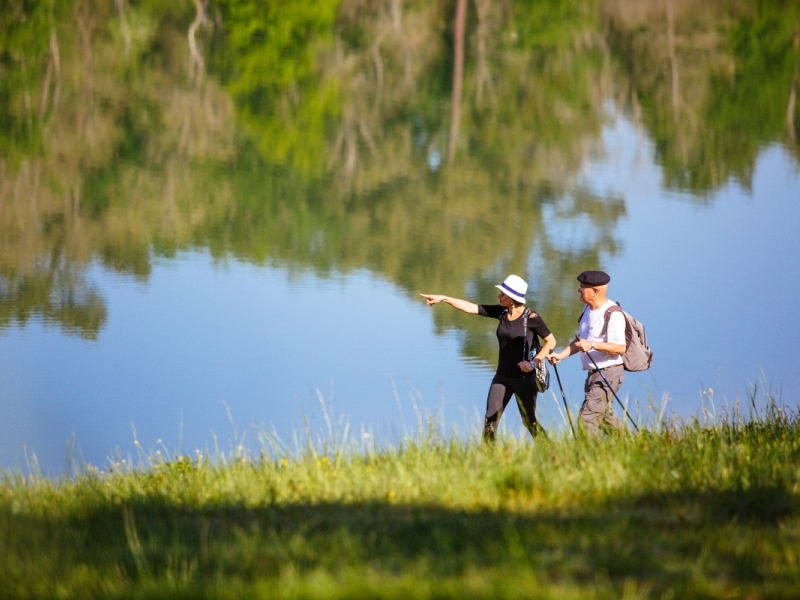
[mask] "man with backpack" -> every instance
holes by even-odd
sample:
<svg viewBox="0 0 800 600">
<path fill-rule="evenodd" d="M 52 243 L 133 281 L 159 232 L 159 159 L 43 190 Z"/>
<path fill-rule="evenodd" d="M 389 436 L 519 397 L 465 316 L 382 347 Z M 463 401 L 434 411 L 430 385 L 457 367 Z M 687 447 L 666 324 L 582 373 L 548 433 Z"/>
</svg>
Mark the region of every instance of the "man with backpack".
<svg viewBox="0 0 800 600">
<path fill-rule="evenodd" d="M 579 333 L 571 343 L 559 353 L 550 355 L 549 362 L 555 364 L 579 352 L 584 370 L 588 371 L 584 389 L 585 398 L 579 414 L 588 433 L 594 436 L 607 429 L 625 430 L 622 421 L 614 415 L 613 399 L 624 380 L 625 372 L 623 357 L 628 347 L 626 340 L 626 316 L 615 302 L 608 299 L 607 292 L 610 275 L 601 271 L 585 271 L 578 276 L 580 300 L 586 305 L 579 322 Z"/>
</svg>

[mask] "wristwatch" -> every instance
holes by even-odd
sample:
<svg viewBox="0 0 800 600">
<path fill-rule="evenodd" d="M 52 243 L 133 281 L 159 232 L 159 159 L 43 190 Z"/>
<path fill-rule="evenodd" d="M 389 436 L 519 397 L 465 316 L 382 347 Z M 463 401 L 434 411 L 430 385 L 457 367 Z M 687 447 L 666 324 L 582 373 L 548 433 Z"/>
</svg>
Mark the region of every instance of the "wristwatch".
<svg viewBox="0 0 800 600">
<path fill-rule="evenodd" d="M 593 341 L 591 344 L 591 351 L 595 351 L 595 346 Z"/>
</svg>

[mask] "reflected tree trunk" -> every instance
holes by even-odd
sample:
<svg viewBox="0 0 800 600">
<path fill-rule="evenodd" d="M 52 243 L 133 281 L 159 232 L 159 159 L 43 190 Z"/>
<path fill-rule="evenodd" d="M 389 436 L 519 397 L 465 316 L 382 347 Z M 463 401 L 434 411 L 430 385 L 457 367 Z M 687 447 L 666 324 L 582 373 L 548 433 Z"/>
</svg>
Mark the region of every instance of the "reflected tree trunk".
<svg viewBox="0 0 800 600">
<path fill-rule="evenodd" d="M 489 32 L 489 21 L 488 17 L 491 7 L 491 0 L 475 0 L 476 11 L 478 16 L 477 41 L 477 79 L 476 102 L 479 107 L 483 105 L 483 95 L 486 87 L 491 91 L 491 81 L 487 64 L 486 51 L 486 42 Z"/>
<path fill-rule="evenodd" d="M 667 33 L 669 57 L 670 57 L 672 80 L 672 98 L 673 116 L 674 122 L 677 128 L 679 120 L 680 101 L 679 96 L 679 73 L 677 59 L 675 49 L 675 35 L 674 12 L 674 0 L 666 0 L 668 29 Z"/>
<path fill-rule="evenodd" d="M 75 6 L 75 17 L 78 27 L 84 53 L 85 69 L 85 93 L 86 99 L 84 104 L 79 107 L 76 115 L 77 123 L 76 123 L 79 136 L 84 139 L 90 138 L 91 130 L 91 116 L 93 112 L 93 83 L 92 68 L 93 58 L 91 44 L 91 37 L 92 23 L 91 8 L 83 4 Z"/>
<path fill-rule="evenodd" d="M 787 125 L 790 141 L 792 146 L 796 146 L 797 142 L 796 127 L 794 117 L 796 105 L 796 100 L 798 84 L 800 80 L 800 76 L 796 76 L 793 81 L 790 93 L 787 111 Z"/>
<path fill-rule="evenodd" d="M 464 35 L 467 0 L 457 0 L 455 19 L 454 38 L 455 45 L 454 60 L 454 71 L 452 97 L 451 120 L 448 148 L 448 164 L 452 164 L 454 157 L 460 118 L 461 96 L 463 81 L 464 53 Z"/>
<path fill-rule="evenodd" d="M 376 89 L 373 110 L 373 118 L 375 118 L 379 115 L 383 92 L 384 84 L 384 66 L 380 51 L 380 47 L 383 37 L 382 35 L 378 35 L 372 49 L 372 57 L 375 65 L 376 77 Z"/>
<path fill-rule="evenodd" d="M 797 145 L 797 133 L 795 121 L 795 115 L 797 92 L 798 86 L 800 86 L 800 72 L 796 72 L 792 82 L 787 110 L 787 125 L 790 141 L 793 147 Z M 800 52 L 800 25 L 795 27 L 793 40 L 795 52 Z"/>
<path fill-rule="evenodd" d="M 378 150 L 366 121 L 362 117 L 359 122 L 359 131 L 363 139 L 370 151 L 373 156 L 377 155 Z"/>
<path fill-rule="evenodd" d="M 399 35 L 401 28 L 402 6 L 402 0 L 391 0 L 391 10 L 392 22 L 395 34 Z"/>
<path fill-rule="evenodd" d="M 93 59 L 91 45 L 91 31 L 92 27 L 91 18 L 87 13 L 89 9 L 83 6 L 84 10 L 79 10 L 76 6 L 76 18 L 83 46 L 85 57 L 87 106 L 90 112 L 92 107 L 93 95 L 93 88 L 92 65 Z"/>
<path fill-rule="evenodd" d="M 44 124 L 53 78 L 55 77 L 55 88 L 53 94 L 53 99 L 52 106 L 54 113 L 57 108 L 60 94 L 61 80 L 60 58 L 55 28 L 52 28 L 49 48 L 50 52 L 45 78 L 42 87 L 38 111 L 38 117 L 41 124 Z"/>
<path fill-rule="evenodd" d="M 47 69 L 41 91 L 38 112 L 38 118 L 41 125 L 43 125 L 45 112 L 53 75 L 54 67 L 52 57 L 48 60 Z"/>
<path fill-rule="evenodd" d="M 614 87 L 613 84 L 613 77 L 611 65 L 611 52 L 608 44 L 609 30 L 608 22 L 604 25 L 604 30 L 597 38 L 597 42 L 601 50 L 603 58 L 603 63 L 600 80 L 600 94 L 604 99 L 610 96 Z M 624 105 L 624 98 L 620 96 L 617 103 L 618 107 Z M 619 94 L 625 94 L 621 90 Z"/>
<path fill-rule="evenodd" d="M 190 54 L 189 61 L 189 78 L 192 83 L 193 90 L 187 100 L 187 104 L 181 129 L 181 137 L 179 143 L 179 149 L 183 152 L 187 150 L 189 134 L 191 127 L 191 116 L 201 90 L 201 85 L 205 67 L 203 56 L 196 39 L 196 32 L 201 26 L 210 27 L 211 23 L 207 16 L 206 11 L 207 0 L 194 0 L 196 11 L 196 16 L 189 28 L 187 36 Z"/>
<path fill-rule="evenodd" d="M 17 58 L 19 59 L 23 81 L 24 97 L 24 102 L 27 119 L 28 139 L 31 140 L 33 133 L 33 119 L 31 95 L 30 93 L 29 86 L 27 68 L 27 61 L 25 55 L 21 55 Z"/>
<path fill-rule="evenodd" d="M 475 5 L 478 15 L 478 87 L 475 100 L 480 107 L 483 103 L 483 94 L 484 90 L 488 91 L 493 103 L 495 99 L 494 88 L 492 84 L 492 78 L 489 69 L 489 62 L 486 57 L 486 40 L 491 38 L 491 33 L 489 26 L 489 15 L 491 11 L 491 0 L 475 0 Z"/>
<path fill-rule="evenodd" d="M 344 142 L 345 134 L 345 129 L 344 126 L 340 127 L 340 128 L 336 139 L 329 154 L 326 166 L 327 170 L 332 170 L 337 162 Z"/>
<path fill-rule="evenodd" d="M 132 45 L 132 37 L 125 10 L 125 0 L 115 0 L 115 5 L 119 14 L 120 22 L 120 29 L 125 49 L 125 55 L 129 56 Z"/>
<path fill-rule="evenodd" d="M 355 172 L 357 161 L 357 139 L 354 121 L 354 117 L 349 110 L 345 118 L 345 161 L 344 165 L 345 169 L 345 173 L 348 178 Z"/>
<path fill-rule="evenodd" d="M 51 31 L 50 50 L 55 72 L 55 91 L 54 89 L 52 108 L 54 113 L 57 111 L 59 103 L 61 87 L 61 66 L 59 46 L 55 27 L 53 27 Z"/>
<path fill-rule="evenodd" d="M 204 59 L 197 45 L 196 36 L 197 29 L 202 26 L 210 26 L 211 24 L 206 14 L 206 8 L 207 0 L 194 0 L 196 11 L 196 16 L 189 28 L 188 35 L 188 41 L 190 53 L 190 61 L 189 70 L 190 78 L 196 86 L 198 86 L 204 72 Z"/>
</svg>

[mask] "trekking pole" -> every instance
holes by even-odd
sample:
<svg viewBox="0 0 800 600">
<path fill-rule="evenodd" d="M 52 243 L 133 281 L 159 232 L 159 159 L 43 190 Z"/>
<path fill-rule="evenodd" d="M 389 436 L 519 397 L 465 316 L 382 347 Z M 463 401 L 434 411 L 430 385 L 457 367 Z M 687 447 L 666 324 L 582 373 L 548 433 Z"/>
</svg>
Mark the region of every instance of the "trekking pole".
<svg viewBox="0 0 800 600">
<path fill-rule="evenodd" d="M 597 371 L 601 376 L 603 380 L 611 391 L 614 397 L 619 403 L 624 413 L 628 417 L 632 424 L 636 432 L 636 433 L 640 433 L 638 427 L 624 405 L 618 397 L 616 393 L 613 389 L 608 381 L 603 374 L 601 369 L 600 369 L 590 353 L 586 352 L 586 354 L 589 358 Z"/>
<path fill-rule="evenodd" d="M 568 419 L 574 438 L 577 439 L 576 433 L 568 406 L 556 364 L 552 364 L 561 393 L 563 402 Z"/>
</svg>

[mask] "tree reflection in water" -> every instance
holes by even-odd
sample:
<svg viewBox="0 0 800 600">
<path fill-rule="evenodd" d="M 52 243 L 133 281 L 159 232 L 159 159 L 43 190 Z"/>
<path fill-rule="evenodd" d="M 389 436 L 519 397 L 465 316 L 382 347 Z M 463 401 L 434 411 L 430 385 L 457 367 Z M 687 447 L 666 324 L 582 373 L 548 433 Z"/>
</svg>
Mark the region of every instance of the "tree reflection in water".
<svg viewBox="0 0 800 600">
<path fill-rule="evenodd" d="M 799 157 L 797 91 L 800 69 L 800 8 L 793 2 L 698 4 L 682 0 L 659 3 L 584 1 L 524 4 L 503 0 L 467 2 L 464 66 L 456 133 L 452 112 L 455 2 L 295 0 L 260 3 L 230 0 L 183 3 L 74 1 L 15 4 L 0 27 L 3 111 L 0 132 L 0 327 L 38 317 L 86 337 L 95 337 L 106 319 L 105 305 L 84 274 L 93 260 L 134 277 L 147 278 L 153 255 L 170 256 L 185 248 L 208 248 L 212 254 L 324 273 L 369 269 L 410 293 L 433 289 L 475 298 L 510 271 L 529 275 L 534 304 L 562 340 L 575 328 L 574 274 L 622 251 L 614 229 L 626 213 L 625 198 L 595 196 L 581 184 L 581 168 L 602 150 L 601 132 L 609 110 L 625 112 L 654 139 L 667 186 L 688 191 L 700 202 L 733 177 L 747 186 L 759 151 L 767 142 L 782 141 Z M 492 361 L 494 340 L 480 324 L 443 310 L 435 314 L 438 329 L 460 331 L 465 355 Z M 579 220 L 591 229 L 588 245 L 563 244 L 556 222 Z"/>
</svg>

